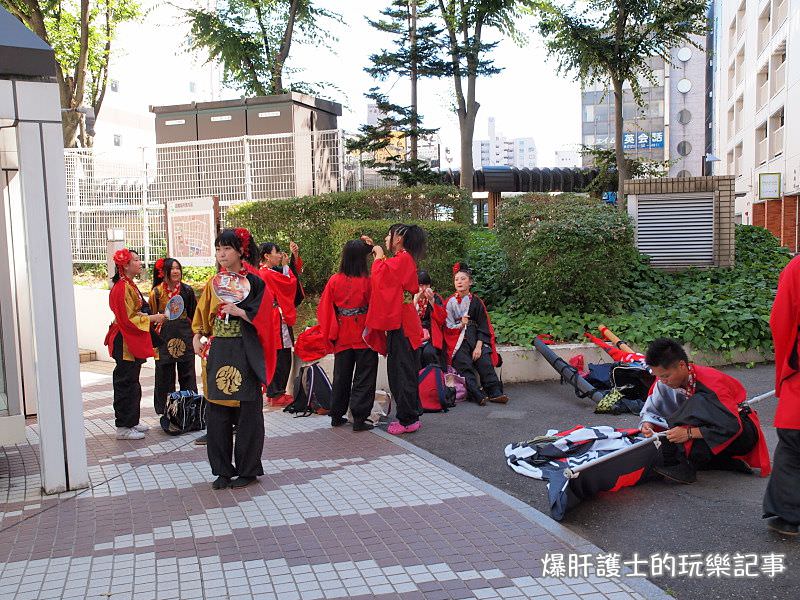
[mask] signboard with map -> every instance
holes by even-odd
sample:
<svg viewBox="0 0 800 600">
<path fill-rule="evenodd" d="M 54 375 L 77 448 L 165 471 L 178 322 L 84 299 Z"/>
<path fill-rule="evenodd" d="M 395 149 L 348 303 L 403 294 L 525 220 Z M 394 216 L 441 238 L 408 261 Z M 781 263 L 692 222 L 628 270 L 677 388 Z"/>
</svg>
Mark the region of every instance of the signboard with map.
<svg viewBox="0 0 800 600">
<path fill-rule="evenodd" d="M 167 211 L 168 255 L 179 260 L 183 266 L 212 266 L 215 262 L 214 240 L 216 236 L 216 215 L 218 211 L 218 200 L 216 196 L 181 199 L 167 202 Z"/>
</svg>

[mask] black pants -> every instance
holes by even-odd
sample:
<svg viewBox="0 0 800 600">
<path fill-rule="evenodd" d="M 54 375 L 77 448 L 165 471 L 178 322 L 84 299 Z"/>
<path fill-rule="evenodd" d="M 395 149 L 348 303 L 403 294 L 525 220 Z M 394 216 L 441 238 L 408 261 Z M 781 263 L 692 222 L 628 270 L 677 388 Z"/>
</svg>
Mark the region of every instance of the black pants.
<svg viewBox="0 0 800 600">
<path fill-rule="evenodd" d="M 800 524 L 800 469 L 800 430 L 778 428 L 777 432 L 779 441 L 775 449 L 771 474 L 763 501 L 764 517 L 779 516 L 789 523 Z"/>
<path fill-rule="evenodd" d="M 418 390 L 419 363 L 417 354 L 413 349 L 410 342 L 401 329 L 387 332 L 387 372 L 390 390 L 395 400 L 397 418 L 401 425 L 407 426 L 417 421 L 422 413 Z"/>
<path fill-rule="evenodd" d="M 452 364 L 458 373 L 464 377 L 468 393 L 468 400 L 479 403 L 485 397 L 494 398 L 503 394 L 502 385 L 498 378 L 491 359 L 491 349 L 485 346 L 480 357 L 477 361 L 473 361 L 472 352 L 467 346 L 462 345 L 453 357 Z"/>
<path fill-rule="evenodd" d="M 242 401 L 239 407 L 228 407 L 209 402 L 207 408 L 207 453 L 212 472 L 216 476 L 223 476 L 231 478 L 237 475 L 248 477 L 263 475 L 261 459 L 264 441 L 264 422 L 262 410 L 262 401 Z M 235 446 L 234 447 L 233 425 L 237 425 Z M 232 455 L 236 467 L 231 462 Z"/>
<path fill-rule="evenodd" d="M 369 416 L 374 403 L 378 365 L 378 356 L 376 352 L 370 349 L 349 349 L 338 352 L 334 355 L 334 371 L 332 387 L 332 407 L 329 415 L 334 419 L 343 417 L 349 407 L 355 421 L 364 421 Z"/>
<path fill-rule="evenodd" d="M 754 448 L 758 441 L 758 430 L 747 415 L 741 413 L 742 431 L 725 449 L 718 454 L 714 454 L 706 441 L 702 439 L 695 440 L 692 445 L 691 451 L 688 457 L 688 463 L 697 470 L 730 470 L 733 463 L 733 457 L 747 454 Z M 686 461 L 683 444 L 675 444 L 664 439 L 661 446 L 661 454 L 665 465 L 677 464 Z"/>
<path fill-rule="evenodd" d="M 277 359 L 275 371 L 272 379 L 269 383 L 267 390 L 267 395 L 271 398 L 278 397 L 286 393 L 287 384 L 291 373 L 292 363 L 292 348 L 282 348 L 277 351 Z"/>
<path fill-rule="evenodd" d="M 195 369 L 194 354 L 191 361 L 170 362 L 156 361 L 155 372 L 154 403 L 155 412 L 160 415 L 164 413 L 167 395 L 175 391 L 176 375 L 176 369 L 179 387 L 178 390 L 189 390 L 197 392 L 197 385 Z"/>
<path fill-rule="evenodd" d="M 140 371 L 144 360 L 123 360 L 123 336 L 119 332 L 115 337 L 112 349 L 112 355 L 116 363 L 112 376 L 113 392 L 113 404 L 115 415 L 115 427 L 130 428 L 138 424 L 140 419 L 140 405 L 142 394 L 140 382 Z"/>
</svg>

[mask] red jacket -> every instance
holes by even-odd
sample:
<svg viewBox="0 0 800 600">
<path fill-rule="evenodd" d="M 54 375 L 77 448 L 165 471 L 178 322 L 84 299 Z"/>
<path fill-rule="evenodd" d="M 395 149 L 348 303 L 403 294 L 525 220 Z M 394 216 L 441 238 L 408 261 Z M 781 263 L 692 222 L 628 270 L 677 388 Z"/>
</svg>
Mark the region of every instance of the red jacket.
<svg viewBox="0 0 800 600">
<path fill-rule="evenodd" d="M 800 383 L 798 374 L 798 329 L 800 325 L 800 257 L 794 257 L 780 275 L 777 292 L 770 316 L 770 326 L 774 343 L 776 376 L 775 383 L 775 392 L 779 399 L 774 422 L 776 428 L 793 429 L 800 429 Z"/>
<path fill-rule="evenodd" d="M 323 334 L 332 346 L 334 353 L 349 349 L 363 349 L 368 347 L 363 338 L 364 331 L 366 324 L 366 311 L 369 305 L 371 288 L 369 277 L 349 277 L 341 273 L 336 273 L 330 278 L 321 296 L 317 311 L 318 323 Z M 359 309 L 360 314 L 350 315 L 340 314 L 341 309 Z"/>
<path fill-rule="evenodd" d="M 422 341 L 422 329 L 418 313 L 412 303 L 405 302 L 404 293 L 416 294 L 419 290 L 417 267 L 413 258 L 407 251 L 400 251 L 397 255 L 391 258 L 373 261 L 371 276 L 371 299 L 366 319 L 367 332 L 365 338 L 369 346 L 385 355 L 386 351 L 385 332 L 402 329 L 413 349 L 418 349 Z"/>
<path fill-rule="evenodd" d="M 144 359 L 154 356 L 150 331 L 149 317 L 137 316 L 144 304 L 144 299 L 139 290 L 133 284 L 121 279 L 111 287 L 109 298 L 109 305 L 114 315 L 115 319 L 109 328 L 104 342 L 112 355 L 114 340 L 117 334 L 121 334 L 128 351 L 134 359 Z M 138 321 L 133 322 L 132 317 Z"/>
</svg>

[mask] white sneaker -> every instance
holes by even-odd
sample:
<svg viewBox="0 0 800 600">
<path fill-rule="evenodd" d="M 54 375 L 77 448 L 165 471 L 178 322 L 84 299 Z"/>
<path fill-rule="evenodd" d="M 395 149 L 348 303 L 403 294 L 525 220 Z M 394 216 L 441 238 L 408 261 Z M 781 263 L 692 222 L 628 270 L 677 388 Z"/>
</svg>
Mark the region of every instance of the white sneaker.
<svg viewBox="0 0 800 600">
<path fill-rule="evenodd" d="M 129 428 L 117 427 L 116 440 L 135 440 L 142 439 L 145 437 L 144 433 L 138 431 L 134 428 Z"/>
<path fill-rule="evenodd" d="M 143 432 L 142 433 L 146 432 L 150 430 L 150 426 L 142 422 L 140 422 L 132 428 L 139 432 Z"/>
</svg>

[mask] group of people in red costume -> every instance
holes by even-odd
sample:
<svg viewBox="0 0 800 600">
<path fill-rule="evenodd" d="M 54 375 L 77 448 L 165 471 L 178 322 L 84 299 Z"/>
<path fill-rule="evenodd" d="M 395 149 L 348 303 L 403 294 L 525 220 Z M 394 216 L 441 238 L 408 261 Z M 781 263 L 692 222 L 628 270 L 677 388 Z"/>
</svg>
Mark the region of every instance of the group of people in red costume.
<svg viewBox="0 0 800 600">
<path fill-rule="evenodd" d="M 105 341 L 116 364 L 113 377 L 117 438 L 141 439 L 148 427 L 139 420 L 141 393 L 138 372 L 148 357 L 156 358 L 155 412 L 163 413 L 167 395 L 175 390 L 176 374 L 180 389 L 198 389 L 194 375 L 194 355 L 201 356 L 203 389 L 208 402 L 206 443 L 215 489 L 245 487 L 263 473 L 260 460 L 264 438 L 264 423 L 261 415 L 264 393 L 275 403 L 286 404 L 290 397 L 285 390 L 291 370 L 297 307 L 305 296 L 300 280 L 302 265 L 298 247 L 293 241 L 287 254 L 272 242 L 257 247 L 248 229 L 225 229 L 214 242 L 218 271 L 246 278 L 249 292 L 240 303 L 219 301 L 210 278 L 198 298 L 182 280 L 182 267 L 176 259 L 159 259 L 154 266 L 153 286 L 148 303 L 133 280 L 142 270 L 138 254 L 125 248 L 114 255 L 116 272 L 109 302 L 115 318 Z M 334 428 L 349 423 L 345 416 L 349 408 L 354 432 L 372 429 L 369 417 L 374 402 L 379 353 L 386 356 L 389 385 L 395 404 L 396 420 L 388 425 L 389 434 L 400 435 L 418 430 L 422 413 L 418 391 L 419 368 L 430 363 L 454 367 L 466 380 L 470 399 L 480 404 L 508 401 L 493 367 L 498 364 L 494 335 L 484 303 L 469 291 L 473 275 L 465 264 L 456 264 L 453 269 L 456 292 L 446 301 L 432 291 L 430 277 L 417 266 L 425 252 L 426 234 L 418 225 L 396 224 L 389 229 L 382 247 L 367 236 L 345 243 L 339 271 L 330 278 L 321 297 L 317 313 L 320 330 L 328 351 L 334 354 L 333 396 L 330 417 Z M 167 320 L 168 304 L 176 296 L 182 296 L 181 313 Z"/>
</svg>

